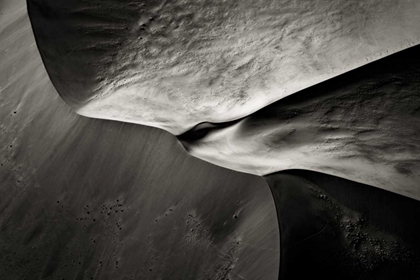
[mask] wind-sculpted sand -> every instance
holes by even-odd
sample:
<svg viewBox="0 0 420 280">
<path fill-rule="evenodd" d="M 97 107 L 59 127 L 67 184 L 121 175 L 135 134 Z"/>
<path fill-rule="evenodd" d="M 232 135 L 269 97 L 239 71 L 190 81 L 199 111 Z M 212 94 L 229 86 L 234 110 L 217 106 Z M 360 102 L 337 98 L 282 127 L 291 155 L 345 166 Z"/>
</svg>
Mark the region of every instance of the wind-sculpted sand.
<svg viewBox="0 0 420 280">
<path fill-rule="evenodd" d="M 420 200 L 420 60 L 416 59 L 420 51 L 418 46 L 393 55 L 292 95 L 268 106 L 247 117 L 232 123 L 210 124 L 203 124 L 178 137 L 191 154 L 218 165 L 243 172 L 260 175 L 265 175 L 275 172 L 290 169 L 305 169 L 330 174 L 377 187 Z"/>
<path fill-rule="evenodd" d="M 326 0 L 278 1 L 148 1 L 130 2 L 111 0 L 98 1 L 28 0 L 28 9 L 37 45 L 51 81 L 65 102 L 81 115 L 146 125 L 164 129 L 175 135 L 189 153 L 204 160 L 233 170 L 263 176 L 270 186 L 276 207 L 281 239 L 281 248 L 271 239 L 273 248 L 254 248 L 280 252 L 280 278 L 288 280 L 303 279 L 303 272 L 309 271 L 315 279 L 419 279 L 420 244 L 415 238 L 420 232 L 415 220 L 419 213 L 420 186 L 420 62 L 417 58 L 420 51 L 420 2 L 402 0 L 338 1 Z M 271 271 L 242 274 L 235 267 L 252 265 L 259 255 L 241 252 L 241 235 L 250 232 L 265 239 L 264 228 L 254 229 L 265 215 L 264 207 L 256 207 L 247 217 L 247 226 L 240 230 L 235 227 L 243 200 L 230 197 L 223 200 L 224 192 L 211 191 L 208 196 L 190 198 L 192 205 L 203 205 L 202 211 L 192 208 L 183 219 L 195 226 L 188 234 L 184 233 L 181 246 L 168 232 L 179 228 L 167 226 L 150 230 L 150 234 L 159 235 L 163 245 L 152 248 L 163 251 L 168 250 L 165 244 L 173 244 L 179 253 L 183 247 L 192 248 L 190 257 L 173 256 L 168 260 L 155 259 L 154 265 L 160 269 L 157 274 L 141 272 L 148 280 L 157 275 L 164 277 L 173 272 L 170 279 L 185 279 L 185 272 L 176 261 L 186 260 L 192 279 L 269 279 L 278 277 L 270 258 Z M 130 168 L 136 165 L 135 157 L 144 155 L 137 150 L 132 135 L 123 155 L 115 154 L 106 159 L 119 158 L 122 162 L 132 149 Z M 98 153 L 106 151 L 108 137 L 118 142 L 119 131 L 106 134 L 102 148 L 89 147 Z M 170 171 L 166 178 L 171 181 L 179 164 L 162 159 Z M 86 129 L 78 129 L 73 143 L 83 142 Z M 213 267 L 214 251 L 203 253 L 210 248 L 224 252 Z M 170 184 L 166 184 L 157 194 L 169 194 L 166 202 L 171 201 Z M 103 166 L 86 156 L 81 157 L 91 163 L 95 172 Z M 195 165 L 186 181 L 193 179 L 200 168 Z M 165 211 L 155 221 L 165 220 L 171 210 Z M 217 217 L 223 222 L 208 227 L 208 223 Z M 211 208 L 219 203 L 225 205 L 216 212 Z M 181 148 L 172 143 L 165 151 Z M 126 246 L 125 257 L 135 252 Z M 201 267 L 198 253 L 206 260 Z M 150 169 L 143 163 L 140 167 L 143 172 Z M 141 193 L 154 197 L 147 188 Z M 156 163 L 150 170 L 161 169 Z M 86 135 L 97 135 L 98 129 Z M 126 168 L 126 174 L 137 173 Z M 64 135 L 71 135 L 71 126 Z M 146 242 L 145 236 L 136 241 Z"/>
<path fill-rule="evenodd" d="M 63 99 L 81 114 L 87 116 L 135 123 L 158 127 L 177 135 L 182 133 L 202 122 L 225 122 L 244 117 L 269 104 L 298 91 L 418 43 L 420 36 L 420 2 L 402 0 L 338 1 L 314 0 L 204 1 L 151 1 L 123 2 L 112 0 L 73 1 L 61 0 L 28 0 L 28 7 L 38 46 L 50 77 Z"/>
<path fill-rule="evenodd" d="M 0 5 L 0 280 L 75 279 L 115 280 L 122 279 L 209 279 L 209 274 L 222 279 L 237 277 L 270 280 L 277 280 L 279 261 L 279 237 L 274 203 L 263 179 L 238 173 L 211 165 L 187 155 L 181 146 L 173 136 L 161 130 L 130 124 L 85 118 L 76 114 L 60 98 L 49 79 L 35 43 L 24 0 L 1 0 Z"/>
<path fill-rule="evenodd" d="M 414 198 L 420 199 L 417 183 L 419 179 L 419 120 L 418 73 L 417 48 L 389 56 L 418 42 L 420 31 L 420 2 L 406 1 L 244 1 L 232 3 L 224 1 L 186 1 L 122 3 L 113 0 L 81 2 L 30 0 L 28 8 L 38 46 L 51 80 L 65 101 L 83 115 L 149 125 L 165 129 L 180 137 L 190 154 L 224 167 L 253 174 L 264 175 L 283 170 L 297 168 L 317 171 L 372 185 Z M 214 129 L 205 128 L 205 137 L 190 139 L 206 123 L 218 123 Z"/>
</svg>

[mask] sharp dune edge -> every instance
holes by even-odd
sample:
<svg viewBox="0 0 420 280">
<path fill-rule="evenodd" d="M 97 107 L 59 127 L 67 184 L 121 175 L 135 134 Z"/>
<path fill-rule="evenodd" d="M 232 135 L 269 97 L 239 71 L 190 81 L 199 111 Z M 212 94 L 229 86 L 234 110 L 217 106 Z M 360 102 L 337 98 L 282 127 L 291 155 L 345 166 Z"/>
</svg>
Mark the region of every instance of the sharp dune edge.
<svg viewBox="0 0 420 280">
<path fill-rule="evenodd" d="M 222 1 L 125 2 L 121 1 L 50 1 L 28 0 L 28 9 L 37 44 L 48 75 L 38 54 L 22 1 L 7 0 L 0 3 L 0 30 L 2 147 L 0 218 L 0 279 L 63 279 L 305 279 L 308 273 L 315 279 L 337 279 L 414 280 L 420 278 L 419 205 L 420 72 L 418 38 L 420 4 L 414 1 L 242 1 L 237 3 Z M 79 113 L 88 116 L 154 126 L 172 132 L 192 155 L 230 169 L 264 176 L 275 202 L 260 178 L 223 169 L 187 156 L 174 138 L 162 131 L 140 126 L 77 117 L 57 96 L 50 79 L 64 101 Z"/>
</svg>

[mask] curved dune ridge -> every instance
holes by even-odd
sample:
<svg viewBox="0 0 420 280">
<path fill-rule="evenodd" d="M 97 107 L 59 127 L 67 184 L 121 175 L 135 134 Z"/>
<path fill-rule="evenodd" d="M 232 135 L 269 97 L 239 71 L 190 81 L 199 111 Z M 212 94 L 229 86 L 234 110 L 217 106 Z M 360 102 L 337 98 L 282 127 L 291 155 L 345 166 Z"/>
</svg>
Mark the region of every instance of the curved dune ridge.
<svg viewBox="0 0 420 280">
<path fill-rule="evenodd" d="M 288 95 L 418 43 L 420 36 L 420 2 L 400 0 L 340 1 L 311 0 L 251 1 L 194 0 L 180 1 L 148 1 L 130 2 L 111 0 L 71 1 L 64 0 L 28 0 L 28 9 L 38 46 L 52 82 L 64 100 L 81 114 L 87 116 L 142 124 L 162 128 L 176 135 L 181 134 L 202 122 L 227 122 L 244 117 Z"/>
<path fill-rule="evenodd" d="M 419 128 L 420 99 L 418 93 L 419 78 L 418 46 L 389 57 L 383 57 L 418 43 L 420 2 L 404 1 L 248 1 L 233 3 L 223 1 L 121 2 L 113 0 L 101 1 L 48 1 L 28 0 L 28 9 L 37 43 L 51 80 L 64 100 L 83 115 L 149 125 L 165 129 L 177 135 L 192 155 L 230 169 L 260 175 L 296 168 L 317 171 L 378 187 L 420 200 L 418 186 L 420 165 Z"/>
<path fill-rule="evenodd" d="M 303 169 L 316 171 L 371 185 L 420 200 L 420 191 L 418 183 L 420 179 L 420 60 L 416 59 L 420 51 L 420 46 L 416 46 L 297 93 L 276 102 L 236 122 L 200 126 L 178 137 L 189 152 L 193 155 L 218 165 L 243 172 L 260 175 L 265 175 L 286 169 Z"/>
</svg>

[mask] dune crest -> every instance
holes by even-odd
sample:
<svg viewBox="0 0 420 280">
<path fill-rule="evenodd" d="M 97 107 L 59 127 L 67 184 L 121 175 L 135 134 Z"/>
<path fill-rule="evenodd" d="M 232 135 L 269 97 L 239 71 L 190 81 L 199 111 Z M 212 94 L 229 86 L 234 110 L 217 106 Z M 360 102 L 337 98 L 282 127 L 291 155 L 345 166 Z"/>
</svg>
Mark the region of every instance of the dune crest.
<svg viewBox="0 0 420 280">
<path fill-rule="evenodd" d="M 416 46 L 297 93 L 274 103 L 239 121 L 228 124 L 214 124 L 209 128 L 198 127 L 178 137 L 191 154 L 215 164 L 239 171 L 259 175 L 265 175 L 288 169 L 305 169 L 333 175 L 377 187 L 420 200 L 420 190 L 418 186 L 420 179 L 420 94 L 420 61 L 414 59 L 420 51 L 420 46 Z"/>
<path fill-rule="evenodd" d="M 64 0 L 28 0 L 28 8 L 37 43 L 51 80 L 63 99 L 79 113 L 85 116 L 129 122 L 158 127 L 178 136 L 201 122 L 227 122 L 244 117 L 278 100 L 303 89 L 419 43 L 420 35 L 420 2 L 403 0 L 337 1 L 316 0 L 246 1 L 144 1 L 125 3 L 113 0 L 70 1 Z"/>
</svg>

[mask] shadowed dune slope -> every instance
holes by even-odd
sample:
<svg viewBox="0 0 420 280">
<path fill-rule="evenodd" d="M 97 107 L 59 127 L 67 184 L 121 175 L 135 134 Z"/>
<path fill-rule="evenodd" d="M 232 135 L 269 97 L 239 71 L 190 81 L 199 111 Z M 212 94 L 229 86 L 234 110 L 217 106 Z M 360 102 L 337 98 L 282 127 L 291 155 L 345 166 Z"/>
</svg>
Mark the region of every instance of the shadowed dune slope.
<svg viewBox="0 0 420 280">
<path fill-rule="evenodd" d="M 420 279 L 420 225 L 418 221 L 420 214 L 420 202 L 396 194 L 329 175 L 309 171 L 293 170 L 273 174 L 265 177 L 271 188 L 276 204 L 280 222 L 281 254 L 280 280 L 295 280 L 306 279 L 309 274 L 313 279 L 372 280 L 393 280 L 398 279 L 411 280 Z"/>
</svg>

